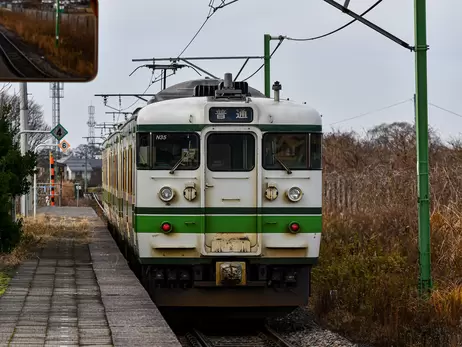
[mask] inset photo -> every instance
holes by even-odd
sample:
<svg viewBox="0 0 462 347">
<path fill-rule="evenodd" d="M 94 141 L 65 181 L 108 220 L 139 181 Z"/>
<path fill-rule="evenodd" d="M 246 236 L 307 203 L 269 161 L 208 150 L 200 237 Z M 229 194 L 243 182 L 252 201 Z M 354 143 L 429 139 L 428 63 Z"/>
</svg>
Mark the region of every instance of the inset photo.
<svg viewBox="0 0 462 347">
<path fill-rule="evenodd" d="M 98 17 L 98 0 L 5 0 L 0 2 L 0 82 L 20 82 L 59 82 L 88 82 L 95 78 L 97 73 Z"/>
</svg>

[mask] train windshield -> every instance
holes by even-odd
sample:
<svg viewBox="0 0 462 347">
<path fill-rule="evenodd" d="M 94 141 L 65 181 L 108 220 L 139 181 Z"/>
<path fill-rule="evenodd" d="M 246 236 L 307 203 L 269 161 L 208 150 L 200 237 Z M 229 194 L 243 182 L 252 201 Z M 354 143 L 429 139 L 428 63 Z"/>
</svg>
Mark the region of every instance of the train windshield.
<svg viewBox="0 0 462 347">
<path fill-rule="evenodd" d="M 302 170 L 321 169 L 321 154 L 322 134 L 316 133 L 266 133 L 263 137 L 263 168 L 269 170 L 286 170 L 286 168 L 293 170 Z"/>
<path fill-rule="evenodd" d="M 142 169 L 161 170 L 170 170 L 181 160 L 176 170 L 196 170 L 199 166 L 199 136 L 195 133 L 178 133 L 167 132 L 163 133 L 139 133 L 138 162 L 138 168 Z"/>
</svg>

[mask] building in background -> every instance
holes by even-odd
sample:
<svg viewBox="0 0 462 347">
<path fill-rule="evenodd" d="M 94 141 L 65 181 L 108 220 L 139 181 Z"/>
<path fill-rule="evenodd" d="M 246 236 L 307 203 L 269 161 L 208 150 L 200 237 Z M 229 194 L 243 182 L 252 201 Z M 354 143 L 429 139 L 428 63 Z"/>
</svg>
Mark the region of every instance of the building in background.
<svg viewBox="0 0 462 347">
<path fill-rule="evenodd" d="M 63 180 L 68 181 L 79 182 L 83 184 L 85 180 L 85 169 L 86 171 L 87 183 L 87 187 L 96 187 L 102 185 L 102 159 L 90 159 L 80 158 L 71 155 L 63 158 L 56 161 L 56 166 L 63 168 Z"/>
</svg>

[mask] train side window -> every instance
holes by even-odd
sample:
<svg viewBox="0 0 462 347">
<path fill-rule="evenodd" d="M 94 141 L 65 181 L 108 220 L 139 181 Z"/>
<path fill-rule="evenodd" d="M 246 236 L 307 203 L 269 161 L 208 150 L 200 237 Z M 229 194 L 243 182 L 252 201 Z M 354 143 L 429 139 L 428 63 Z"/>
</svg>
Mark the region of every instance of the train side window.
<svg viewBox="0 0 462 347">
<path fill-rule="evenodd" d="M 232 172 L 235 171 L 247 172 L 253 170 L 255 166 L 255 139 L 253 135 L 248 133 L 214 133 L 209 136 L 207 142 L 207 166 L 210 171 Z"/>
<path fill-rule="evenodd" d="M 137 165 L 138 169 L 149 169 L 151 165 L 150 164 L 150 133 L 138 133 L 137 136 Z"/>
<path fill-rule="evenodd" d="M 310 136 L 310 168 L 313 169 L 321 169 L 322 167 L 322 134 L 318 133 L 311 133 Z"/>
<path fill-rule="evenodd" d="M 285 170 L 284 165 L 291 170 L 309 170 L 309 133 L 265 133 L 263 136 L 263 151 L 262 155 L 263 159 L 263 167 L 267 170 Z"/>
<path fill-rule="evenodd" d="M 185 133 L 167 132 L 165 133 L 152 133 L 152 168 L 155 170 L 170 170 L 178 163 L 180 163 L 176 170 L 194 170 L 198 169 L 200 164 L 199 145 L 200 140 L 197 133 Z"/>
</svg>

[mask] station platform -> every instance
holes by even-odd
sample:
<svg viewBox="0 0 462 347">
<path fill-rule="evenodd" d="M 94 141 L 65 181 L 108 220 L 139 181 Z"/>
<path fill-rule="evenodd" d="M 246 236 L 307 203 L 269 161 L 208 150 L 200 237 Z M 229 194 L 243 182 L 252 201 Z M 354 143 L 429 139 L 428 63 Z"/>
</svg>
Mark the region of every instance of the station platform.
<svg viewBox="0 0 462 347">
<path fill-rule="evenodd" d="M 10 282 L 8 289 L 0 298 L 0 346 L 130 346 L 181 347 L 180 343 L 128 265 L 104 223 L 90 207 L 47 207 L 37 211 L 37 213 L 78 218 L 85 218 L 91 221 L 93 228 L 91 242 L 84 242 L 64 237 L 56 241 L 50 242 L 33 258 L 23 262 Z"/>
</svg>

